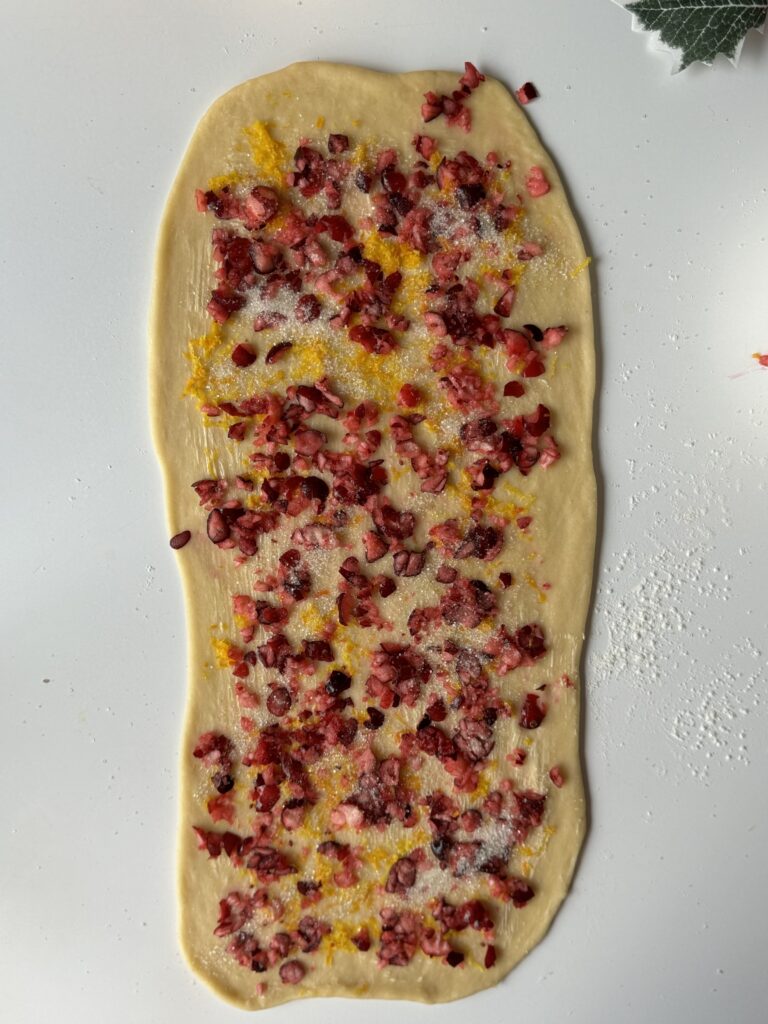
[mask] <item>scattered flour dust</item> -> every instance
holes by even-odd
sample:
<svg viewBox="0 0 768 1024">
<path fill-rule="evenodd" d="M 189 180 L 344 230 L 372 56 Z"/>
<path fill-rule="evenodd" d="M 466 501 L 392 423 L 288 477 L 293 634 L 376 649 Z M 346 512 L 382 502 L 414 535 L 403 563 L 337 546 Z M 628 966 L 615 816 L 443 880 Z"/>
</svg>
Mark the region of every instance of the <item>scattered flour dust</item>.
<svg viewBox="0 0 768 1024">
<path fill-rule="evenodd" d="M 665 466 L 662 474 L 652 459 L 641 474 L 656 482 L 632 495 L 626 521 L 641 515 L 644 529 L 630 531 L 640 542 L 622 550 L 602 553 L 603 566 L 592 620 L 586 669 L 588 714 L 596 720 L 602 754 L 610 764 L 618 747 L 639 747 L 661 776 L 669 773 L 667 751 L 696 778 L 708 784 L 712 771 L 748 766 L 747 729 L 750 715 L 767 709 L 762 697 L 764 654 L 744 632 L 764 625 L 763 620 L 734 622 L 729 618 L 729 603 L 740 583 L 738 573 L 725 570 L 722 538 L 730 539 L 732 524 L 722 478 L 709 480 Z M 630 479 L 638 482 L 637 464 L 629 462 Z"/>
</svg>

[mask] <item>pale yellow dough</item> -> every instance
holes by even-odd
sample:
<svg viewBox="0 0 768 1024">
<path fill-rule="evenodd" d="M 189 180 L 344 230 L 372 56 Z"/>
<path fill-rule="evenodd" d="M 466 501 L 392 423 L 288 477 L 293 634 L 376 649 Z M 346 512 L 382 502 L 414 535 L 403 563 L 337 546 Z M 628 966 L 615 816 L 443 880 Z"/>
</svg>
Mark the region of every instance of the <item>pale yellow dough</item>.
<svg viewBox="0 0 768 1024">
<path fill-rule="evenodd" d="M 469 136 L 447 126 L 444 117 L 423 127 L 418 112 L 424 91 L 451 92 L 457 72 L 418 72 L 394 76 L 328 63 L 302 63 L 242 84 L 215 102 L 196 128 L 171 192 L 159 238 L 151 329 L 151 386 L 155 441 L 164 471 L 170 532 L 192 529 L 194 538 L 179 554 L 187 609 L 189 688 L 182 751 L 179 862 L 180 929 L 183 949 L 195 973 L 227 1000 L 245 1009 L 258 1009 L 300 997 L 326 995 L 448 1001 L 496 984 L 544 935 L 569 886 L 585 830 L 585 807 L 579 754 L 580 656 L 591 587 L 596 515 L 592 449 L 594 362 L 590 285 L 582 242 L 558 174 L 521 109 L 501 83 L 489 79 L 470 99 L 474 128 Z M 249 445 L 226 447 L 220 427 L 206 426 L 194 399 L 181 397 L 191 370 L 185 355 L 188 339 L 205 335 L 211 325 L 204 308 L 213 282 L 209 240 L 214 218 L 196 212 L 192 193 L 211 179 L 249 161 L 242 130 L 256 121 L 269 122 L 271 134 L 290 149 L 301 134 L 322 141 L 329 131 L 347 133 L 352 140 L 395 146 L 411 159 L 414 131 L 428 132 L 448 154 L 464 147 L 482 160 L 490 149 L 512 160 L 510 192 L 525 196 L 531 235 L 546 238 L 547 257 L 531 262 L 521 282 L 513 323 L 568 324 L 569 334 L 544 376 L 527 382 L 527 395 L 516 411 L 531 411 L 540 400 L 552 409 L 554 433 L 563 451 L 559 462 L 526 478 L 506 474 L 520 492 L 500 487 L 497 492 L 535 514 L 531 536 L 510 533 L 500 560 L 472 571 L 493 581 L 502 568 L 514 572 L 517 584 L 499 595 L 500 619 L 513 628 L 528 621 L 541 621 L 548 639 L 548 654 L 532 668 L 521 668 L 494 682 L 511 701 L 545 681 L 550 708 L 544 727 L 525 737 L 512 718 L 498 726 L 494 763 L 518 783 L 547 793 L 547 826 L 532 833 L 529 851 L 516 853 L 511 868 L 528 872 L 537 897 L 524 909 L 496 905 L 498 963 L 488 971 L 471 959 L 458 970 L 418 953 L 407 967 L 379 969 L 374 951 L 364 956 L 328 938 L 316 954 L 301 959 L 311 968 L 298 986 L 280 984 L 276 969 L 262 976 L 241 967 L 224 952 L 226 941 L 213 936 L 219 899 L 231 889 L 248 885 L 224 856 L 212 861 L 197 849 L 191 825 L 222 829 L 207 818 L 208 772 L 189 755 L 197 736 L 209 728 L 242 737 L 229 669 L 216 663 L 211 638 L 238 639 L 231 611 L 231 593 L 249 593 L 255 567 L 267 571 L 288 544 L 286 529 L 265 540 L 257 557 L 241 569 L 205 538 L 205 517 L 189 484 L 200 477 L 243 473 Z M 427 572 L 403 584 L 385 609 L 401 631 L 410 606 L 431 603 L 437 591 Z M 462 509 L 456 490 L 449 487 L 444 496 L 407 499 L 408 506 L 431 516 L 428 525 Z M 523 179 L 532 164 L 543 168 L 553 188 L 546 197 L 528 200 Z M 458 417 L 434 407 L 440 427 L 429 443 L 457 442 Z M 485 354 L 482 369 L 500 382 L 509 378 L 501 352 Z M 503 754 L 527 739 L 532 740 L 526 766 L 510 770 Z M 348 628 L 347 661 L 362 657 L 367 631 Z M 413 490 L 414 479 L 407 469 L 389 492 L 398 505 Z M 403 833 L 393 828 L 376 841 L 391 846 L 393 861 Z M 546 774 L 557 763 L 567 783 L 555 789 Z M 361 400 L 360 379 L 349 378 L 351 401 Z M 314 912 L 345 914 L 340 900 Z M 353 694 L 361 694 L 365 671 L 360 669 Z M 462 453 L 457 450 L 452 477 L 459 477 Z M 472 951 L 471 937 L 462 932 L 458 944 Z M 322 583 L 323 561 L 319 557 L 312 565 Z M 330 376 L 341 355 L 328 353 Z M 261 360 L 253 369 L 263 368 L 264 344 L 256 338 Z M 267 991 L 257 996 L 256 984 L 267 979 Z M 413 727 L 417 709 L 401 717 Z M 560 681 L 566 673 L 575 684 L 569 688 Z M 323 767 L 332 779 L 334 764 Z"/>
</svg>

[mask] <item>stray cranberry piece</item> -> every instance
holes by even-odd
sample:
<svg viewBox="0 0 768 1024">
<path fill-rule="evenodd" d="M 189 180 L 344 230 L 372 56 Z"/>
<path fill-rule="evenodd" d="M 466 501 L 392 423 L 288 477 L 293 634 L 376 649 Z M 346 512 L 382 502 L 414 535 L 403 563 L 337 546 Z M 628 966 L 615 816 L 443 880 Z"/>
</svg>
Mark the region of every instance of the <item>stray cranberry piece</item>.
<svg viewBox="0 0 768 1024">
<path fill-rule="evenodd" d="M 528 693 L 521 709 L 519 717 L 519 723 L 522 728 L 529 729 L 535 729 L 539 727 L 543 721 L 546 715 L 546 707 L 540 700 L 539 696 L 535 693 Z"/>
<path fill-rule="evenodd" d="M 553 766 L 549 772 L 549 776 L 554 785 L 558 788 L 562 788 L 565 780 L 561 769 L 557 766 Z"/>
<path fill-rule="evenodd" d="M 511 585 L 513 580 L 512 574 L 509 572 L 501 572 L 499 575 L 499 580 L 501 584 L 504 589 L 508 589 Z"/>
<path fill-rule="evenodd" d="M 550 184 L 542 168 L 538 166 L 532 166 L 526 177 L 526 188 L 530 196 L 534 198 L 540 197 L 546 194 L 550 191 Z"/>
<path fill-rule="evenodd" d="M 347 151 L 349 148 L 349 139 L 347 135 L 333 133 L 329 135 L 328 142 L 328 149 L 331 154 L 338 154 Z"/>
<path fill-rule="evenodd" d="M 265 362 L 268 364 L 273 364 L 282 358 L 293 346 L 291 342 L 284 341 L 273 346 L 269 350 L 265 358 Z"/>
<path fill-rule="evenodd" d="M 505 384 L 503 393 L 505 397 L 522 397 L 525 393 L 525 388 L 523 384 L 518 381 L 510 381 Z"/>
<path fill-rule="evenodd" d="M 174 535 L 170 540 L 170 546 L 175 550 L 181 549 L 188 543 L 191 538 L 191 533 L 189 530 L 185 530 Z"/>
<path fill-rule="evenodd" d="M 487 970 L 493 967 L 496 961 L 496 953 L 495 946 L 489 945 L 486 950 L 484 961 L 484 965 Z"/>
<path fill-rule="evenodd" d="M 516 90 L 516 96 L 521 104 L 526 105 L 531 101 L 539 97 L 539 94 L 535 86 L 530 82 L 526 82 Z"/>
<path fill-rule="evenodd" d="M 446 957 L 446 961 L 451 967 L 455 967 L 461 964 L 465 960 L 464 954 L 453 949 Z"/>
<path fill-rule="evenodd" d="M 249 344 L 245 343 L 241 343 L 236 345 L 231 354 L 231 359 L 234 364 L 241 368 L 245 368 L 251 365 L 257 359 L 257 354 Z"/>
</svg>

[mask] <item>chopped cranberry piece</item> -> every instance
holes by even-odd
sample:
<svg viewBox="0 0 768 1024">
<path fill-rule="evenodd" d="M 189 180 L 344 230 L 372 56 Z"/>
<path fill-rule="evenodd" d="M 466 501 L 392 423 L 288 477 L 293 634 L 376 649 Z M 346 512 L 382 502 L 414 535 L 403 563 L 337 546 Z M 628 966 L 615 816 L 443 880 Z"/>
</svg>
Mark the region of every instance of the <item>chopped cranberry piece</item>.
<svg viewBox="0 0 768 1024">
<path fill-rule="evenodd" d="M 365 326 L 361 324 L 351 328 L 349 332 L 350 339 L 360 344 L 368 353 L 385 355 L 392 351 L 397 345 L 396 340 L 390 332 L 382 328 Z"/>
<path fill-rule="evenodd" d="M 361 169 L 358 169 L 355 174 L 353 180 L 355 185 L 361 192 L 368 193 L 370 189 L 372 179 L 370 175 L 365 172 Z"/>
<path fill-rule="evenodd" d="M 270 348 L 266 355 L 265 360 L 266 364 L 273 364 L 282 358 L 294 345 L 290 342 L 284 341 L 276 344 Z"/>
<path fill-rule="evenodd" d="M 513 575 L 509 572 L 500 572 L 499 575 L 499 580 L 501 584 L 504 589 L 508 589 L 512 585 L 513 579 Z"/>
<path fill-rule="evenodd" d="M 184 547 L 188 543 L 191 538 L 191 533 L 189 530 L 185 530 L 178 533 L 170 539 L 170 545 L 174 550 L 178 550 Z"/>
<path fill-rule="evenodd" d="M 505 397 L 522 397 L 525 393 L 525 388 L 523 384 L 517 381 L 511 381 L 505 384 L 503 393 Z"/>
<path fill-rule="evenodd" d="M 312 500 L 317 500 L 321 502 L 325 502 L 330 492 L 330 489 L 327 483 L 319 477 L 309 476 L 304 478 L 301 485 L 301 493 L 306 497 Z"/>
<path fill-rule="evenodd" d="M 218 772 L 213 775 L 212 780 L 215 789 L 222 794 L 226 793 L 232 790 L 234 786 L 234 778 L 230 773 Z"/>
<path fill-rule="evenodd" d="M 327 641 L 321 640 L 304 640 L 303 655 L 311 660 L 318 661 L 329 662 L 333 661 L 333 653 L 330 645 Z"/>
<path fill-rule="evenodd" d="M 549 772 L 549 776 L 554 785 L 558 788 L 561 788 L 564 784 L 565 779 L 561 769 L 557 766 L 553 766 Z"/>
<path fill-rule="evenodd" d="M 388 576 L 383 575 L 378 578 L 378 589 L 379 595 L 383 598 L 390 596 L 397 590 L 397 586 L 394 581 Z"/>
<path fill-rule="evenodd" d="M 454 583 L 459 573 L 455 568 L 445 565 L 441 565 L 436 572 L 436 580 L 441 583 L 448 584 Z"/>
<path fill-rule="evenodd" d="M 325 685 L 326 692 L 331 696 L 337 696 L 350 687 L 352 681 L 349 675 L 339 670 L 334 670 L 331 673 Z"/>
<path fill-rule="evenodd" d="M 465 960 L 464 954 L 453 949 L 446 957 L 446 961 L 451 967 L 455 967 L 461 964 Z"/>
<path fill-rule="evenodd" d="M 292 705 L 292 699 L 289 690 L 284 686 L 277 686 L 272 690 L 267 698 L 266 703 L 267 708 L 271 714 L 280 717 L 286 714 Z"/>
<path fill-rule="evenodd" d="M 385 717 L 382 711 L 375 707 L 368 707 L 367 710 L 368 720 L 363 723 L 365 728 L 372 730 L 378 730 L 384 723 Z"/>
<path fill-rule="evenodd" d="M 415 882 L 417 874 L 417 866 L 415 860 L 410 857 L 401 857 L 390 868 L 386 882 L 385 888 L 388 893 L 405 895 Z"/>
<path fill-rule="evenodd" d="M 328 149 L 330 153 L 335 154 L 343 153 L 349 149 L 349 140 L 348 135 L 333 133 L 329 135 L 328 142 Z"/>
<path fill-rule="evenodd" d="M 360 951 L 365 952 L 369 950 L 371 945 L 371 941 L 370 934 L 367 928 L 363 927 L 356 934 L 351 937 L 352 942 Z"/>
<path fill-rule="evenodd" d="M 535 86 L 530 82 L 526 82 L 516 90 L 515 94 L 521 104 L 526 105 L 531 101 L 539 96 L 539 94 Z"/>
<path fill-rule="evenodd" d="M 229 538 L 230 534 L 230 528 L 221 510 L 217 509 L 213 509 L 210 513 L 207 520 L 207 535 L 212 542 L 217 544 Z"/>
<path fill-rule="evenodd" d="M 526 188 L 530 196 L 534 198 L 540 197 L 548 193 L 551 187 L 549 182 L 542 168 L 537 166 L 532 166 L 526 177 Z"/>
<path fill-rule="evenodd" d="M 388 550 L 388 544 L 379 533 L 372 531 L 366 531 L 363 535 L 363 544 L 365 549 L 367 562 L 372 563 L 378 560 L 386 554 Z"/>
<path fill-rule="evenodd" d="M 398 393 L 396 400 L 398 405 L 405 408 L 414 408 L 421 400 L 421 394 L 419 389 L 410 384 L 404 384 Z"/>
<path fill-rule="evenodd" d="M 237 366 L 241 368 L 245 368 L 251 365 L 256 360 L 257 355 L 252 346 L 246 343 L 240 343 L 232 350 L 231 357 L 232 362 Z"/>
<path fill-rule="evenodd" d="M 211 299 L 206 307 L 208 312 L 217 323 L 225 323 L 231 315 L 239 310 L 244 306 L 246 301 L 245 296 L 232 290 L 229 286 L 223 286 L 213 291 Z"/>
<path fill-rule="evenodd" d="M 534 693 L 528 693 L 525 698 L 519 717 L 519 723 L 522 728 L 529 729 L 535 729 L 539 727 L 543 721 L 546 715 L 546 707 L 540 700 L 538 694 Z"/>
<path fill-rule="evenodd" d="M 296 984 L 302 981 L 306 972 L 304 967 L 300 961 L 296 960 L 290 960 L 282 964 L 279 971 L 280 980 L 285 984 Z"/>
<path fill-rule="evenodd" d="M 486 197 L 486 192 L 484 187 L 480 184 L 465 184 L 459 185 L 456 189 L 456 194 L 459 205 L 463 209 L 468 210 L 473 208 Z"/>
<path fill-rule="evenodd" d="M 304 323 L 312 321 L 318 318 L 321 312 L 321 306 L 316 296 L 309 294 L 303 294 L 296 303 L 295 313 L 296 319 L 300 322 Z"/>
<path fill-rule="evenodd" d="M 244 221 L 249 229 L 258 230 L 267 224 L 277 213 L 279 206 L 279 201 L 275 192 L 270 188 L 263 186 L 258 186 L 251 191 L 244 204 Z"/>
<path fill-rule="evenodd" d="M 496 951 L 495 946 L 489 945 L 486 950 L 484 961 L 484 965 L 487 970 L 493 967 L 496 961 Z"/>
</svg>

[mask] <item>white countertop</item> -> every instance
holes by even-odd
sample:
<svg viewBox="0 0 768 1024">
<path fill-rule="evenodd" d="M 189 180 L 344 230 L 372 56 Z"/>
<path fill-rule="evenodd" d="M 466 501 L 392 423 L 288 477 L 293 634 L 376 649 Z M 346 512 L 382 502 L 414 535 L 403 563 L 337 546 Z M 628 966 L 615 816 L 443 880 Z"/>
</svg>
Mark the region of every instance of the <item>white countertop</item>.
<svg viewBox="0 0 768 1024">
<path fill-rule="evenodd" d="M 607 0 L 506 2 L 320 0 L 257 2 L 29 0 L 6 11 L 0 40 L 3 334 L 2 409 L 5 462 L 2 510 L 2 825 L 0 829 L 0 991 L 9 1023 L 218 1024 L 242 1018 L 195 981 L 182 962 L 175 939 L 174 864 L 177 753 L 185 684 L 184 629 L 179 582 L 163 519 L 160 479 L 148 432 L 145 334 L 154 236 L 172 176 L 197 119 L 212 100 L 237 82 L 299 59 L 335 59 L 394 71 L 475 62 L 514 87 L 531 78 L 542 93 L 529 112 L 565 176 L 594 261 L 601 369 L 598 438 L 603 503 L 596 600 L 586 663 L 585 756 L 591 795 L 591 830 L 572 892 L 544 942 L 497 989 L 450 1006 L 319 1001 L 270 1010 L 264 1020 L 310 1024 L 427 1020 L 455 1024 L 469 1016 L 486 1021 L 759 1024 L 766 1019 L 768 700 L 766 696 L 766 483 L 768 375 L 750 356 L 768 346 L 768 39 L 752 34 L 736 71 L 726 61 L 670 76 L 671 59 L 652 51 L 624 11 Z"/>
</svg>

